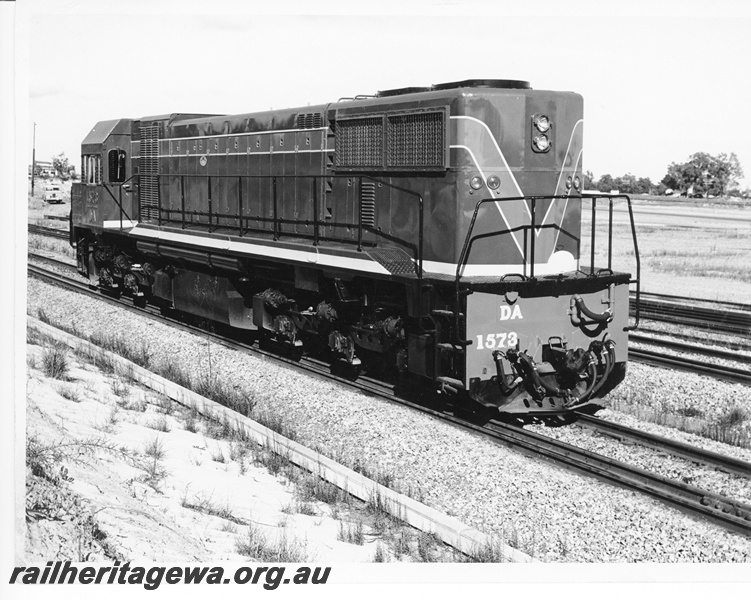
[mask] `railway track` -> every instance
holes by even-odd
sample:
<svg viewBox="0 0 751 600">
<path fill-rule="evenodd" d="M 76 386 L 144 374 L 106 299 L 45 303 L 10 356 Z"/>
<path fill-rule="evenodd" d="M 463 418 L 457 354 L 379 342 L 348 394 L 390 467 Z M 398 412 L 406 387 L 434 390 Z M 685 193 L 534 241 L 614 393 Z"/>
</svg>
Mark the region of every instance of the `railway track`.
<svg viewBox="0 0 751 600">
<path fill-rule="evenodd" d="M 751 336 L 751 305 L 738 303 L 705 301 L 677 296 L 651 293 L 641 293 L 640 298 L 640 318 L 692 327 L 704 330 Z M 630 313 L 635 314 L 635 298 L 632 294 Z"/>
<path fill-rule="evenodd" d="M 447 410 L 428 407 L 417 401 L 398 396 L 393 385 L 363 376 L 354 381 L 342 376 L 332 375 L 328 363 L 306 358 L 299 360 L 282 357 L 259 348 L 255 345 L 236 341 L 216 333 L 211 333 L 160 315 L 157 308 L 141 308 L 123 300 L 104 296 L 90 289 L 88 284 L 72 280 L 34 265 L 29 265 L 29 274 L 97 298 L 162 321 L 166 320 L 175 326 L 211 338 L 217 343 L 229 348 L 263 354 L 291 367 L 409 407 L 533 456 L 550 461 L 572 470 L 590 475 L 611 483 L 635 490 L 744 534 L 751 535 L 751 507 L 710 491 L 700 489 L 680 481 L 669 479 L 509 424 L 495 422 L 476 424 L 457 417 Z M 698 449 L 689 450 L 676 443 L 650 435 L 648 443 L 661 445 L 663 451 L 670 447 L 672 452 L 693 452 L 692 459 L 735 474 L 748 477 L 751 472 L 751 464 L 729 459 L 724 461 Z M 637 430 L 621 427 L 609 431 L 609 435 L 623 438 L 628 435 L 645 439 Z"/>
<path fill-rule="evenodd" d="M 629 489 L 651 496 L 676 507 L 703 516 L 734 530 L 751 536 L 751 506 L 736 502 L 719 494 L 693 486 L 682 481 L 674 480 L 633 466 L 529 431 L 504 427 L 494 423 L 489 426 L 498 436 L 497 440 L 505 442 L 521 450 L 565 466 L 565 467 Z"/>
<path fill-rule="evenodd" d="M 729 473 L 751 478 L 751 463 L 706 450 L 667 438 L 622 425 L 593 416 L 578 412 L 577 426 L 589 428 L 601 434 L 620 440 L 625 440 L 658 450 L 684 459 Z"/>
<path fill-rule="evenodd" d="M 41 226 L 40 225 L 28 224 L 28 232 L 31 233 L 51 237 L 59 238 L 67 240 L 69 239 L 69 232 L 65 230 L 58 229 Z"/>
<path fill-rule="evenodd" d="M 630 341 L 637 342 L 659 348 L 668 348 L 681 352 L 733 361 L 745 365 L 740 367 L 712 364 L 699 359 L 668 354 L 653 349 L 629 348 L 629 359 L 646 364 L 705 375 L 733 383 L 739 383 L 751 385 L 751 356 L 718 349 L 701 347 L 691 344 L 674 340 L 657 339 L 637 334 L 631 334 Z"/>
<path fill-rule="evenodd" d="M 32 252 L 27 253 L 28 258 L 45 262 L 59 267 L 63 267 L 74 271 L 78 268 L 74 262 L 63 260 L 49 256 Z"/>
</svg>

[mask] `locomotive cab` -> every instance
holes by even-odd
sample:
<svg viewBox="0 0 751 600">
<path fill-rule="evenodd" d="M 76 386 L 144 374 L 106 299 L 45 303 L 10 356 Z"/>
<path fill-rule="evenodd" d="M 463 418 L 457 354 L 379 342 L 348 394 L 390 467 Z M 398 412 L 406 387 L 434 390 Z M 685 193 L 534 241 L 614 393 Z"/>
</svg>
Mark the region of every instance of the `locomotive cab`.
<svg viewBox="0 0 751 600">
<path fill-rule="evenodd" d="M 133 226 L 136 204 L 132 183 L 132 168 L 130 158 L 131 122 L 128 118 L 98 122 L 83 141 L 81 151 L 81 182 L 72 184 L 71 195 L 71 221 L 70 226 L 71 244 L 77 247 L 78 271 L 86 276 L 99 273 L 93 257 L 94 236 L 108 229 L 124 230 Z"/>
</svg>

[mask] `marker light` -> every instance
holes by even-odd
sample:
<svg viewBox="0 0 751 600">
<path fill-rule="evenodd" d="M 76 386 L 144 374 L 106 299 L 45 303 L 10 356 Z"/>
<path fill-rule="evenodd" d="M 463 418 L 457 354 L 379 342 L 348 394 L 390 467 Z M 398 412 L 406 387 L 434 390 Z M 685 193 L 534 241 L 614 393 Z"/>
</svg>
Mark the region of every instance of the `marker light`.
<svg viewBox="0 0 751 600">
<path fill-rule="evenodd" d="M 536 150 L 540 152 L 547 152 L 550 148 L 550 142 L 547 136 L 543 134 L 541 134 L 534 137 L 533 141 L 533 145 Z"/>
<path fill-rule="evenodd" d="M 494 190 L 499 188 L 501 181 L 500 183 L 500 179 L 498 176 L 492 175 L 487 180 L 487 184 L 489 188 Z"/>
<path fill-rule="evenodd" d="M 533 122 L 536 128 L 542 133 L 546 133 L 550 128 L 551 124 L 549 119 L 547 115 L 536 115 Z"/>
<path fill-rule="evenodd" d="M 483 181 L 481 177 L 477 176 L 476 176 L 471 179 L 470 184 L 470 185 L 473 189 L 478 190 L 483 186 Z"/>
</svg>

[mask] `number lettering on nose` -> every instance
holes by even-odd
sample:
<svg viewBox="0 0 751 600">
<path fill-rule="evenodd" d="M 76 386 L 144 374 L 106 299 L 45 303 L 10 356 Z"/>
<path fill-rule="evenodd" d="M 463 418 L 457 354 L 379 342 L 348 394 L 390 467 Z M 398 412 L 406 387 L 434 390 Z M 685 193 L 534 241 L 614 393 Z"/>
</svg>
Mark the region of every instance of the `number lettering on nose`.
<svg viewBox="0 0 751 600">
<path fill-rule="evenodd" d="M 502 333 L 482 335 L 478 334 L 477 337 L 478 341 L 477 348 L 479 350 L 491 350 L 503 348 L 515 348 L 518 342 L 518 334 L 515 332 L 504 332 Z"/>
</svg>

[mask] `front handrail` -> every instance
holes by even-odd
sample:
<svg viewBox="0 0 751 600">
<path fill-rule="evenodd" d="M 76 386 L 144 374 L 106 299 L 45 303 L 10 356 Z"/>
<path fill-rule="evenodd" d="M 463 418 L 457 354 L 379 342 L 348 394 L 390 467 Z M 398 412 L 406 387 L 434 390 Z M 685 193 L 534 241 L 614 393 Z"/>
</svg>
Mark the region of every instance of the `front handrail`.
<svg viewBox="0 0 751 600">
<path fill-rule="evenodd" d="M 495 198 L 483 198 L 477 201 L 459 258 L 455 276 L 455 311 L 454 344 L 460 346 L 468 346 L 472 344 L 472 340 L 461 340 L 459 334 L 460 329 L 461 285 L 462 273 L 468 261 L 474 241 L 483 238 L 511 234 L 516 231 L 531 230 L 529 249 L 529 256 L 525 242 L 522 258 L 525 266 L 529 263 L 529 275 L 519 274 L 523 279 L 534 280 L 535 256 L 536 203 L 540 200 L 566 200 L 572 197 L 592 199 L 592 213 L 590 261 L 589 277 L 597 276 L 595 269 L 596 223 L 596 201 L 604 197 L 609 203 L 608 242 L 608 271 L 612 273 L 612 250 L 613 204 L 614 199 L 625 199 L 628 207 L 636 264 L 636 277 L 628 282 L 636 284 L 637 303 L 635 325 L 624 327 L 625 331 L 635 330 L 639 323 L 640 275 L 640 261 L 632 206 L 630 196 L 623 194 L 614 195 L 606 194 L 583 194 L 579 196 L 559 195 L 542 195 Z M 480 209 L 484 204 L 500 202 L 523 201 L 531 200 L 530 212 L 531 216 L 529 225 L 522 225 L 512 229 L 508 227 L 494 232 L 472 235 Z M 563 232 L 562 227 L 552 223 L 540 225 L 540 228 L 556 228 Z"/>
<path fill-rule="evenodd" d="M 459 336 L 460 324 L 461 291 L 460 286 L 462 272 L 468 261 L 473 242 L 477 239 L 502 235 L 525 229 L 531 228 L 530 251 L 532 258 L 530 265 L 530 274 L 529 278 L 534 279 L 535 230 L 536 224 L 536 204 L 538 200 L 551 199 L 568 199 L 570 196 L 541 196 L 525 196 L 494 198 L 483 198 L 477 201 L 457 264 L 455 278 L 454 345 L 466 347 L 472 344 L 472 340 L 461 340 Z M 529 199 L 532 203 L 530 211 L 531 221 L 529 226 L 525 225 L 512 229 L 508 228 L 498 231 L 484 234 L 472 235 L 481 206 L 488 203 L 519 201 L 525 201 Z M 527 246 L 525 242 L 523 259 L 525 265 L 529 262 L 527 254 Z M 558 227 L 552 224 L 546 225 L 542 224 L 541 228 Z M 525 274 L 520 274 L 521 277 L 526 278 Z"/>
<path fill-rule="evenodd" d="M 641 277 L 640 256 L 639 251 L 632 205 L 630 196 L 623 194 L 588 194 L 584 193 L 581 198 L 592 199 L 592 210 L 595 211 L 595 203 L 597 198 L 607 198 L 609 201 L 609 232 L 608 255 L 608 268 L 612 268 L 612 229 L 613 207 L 613 200 L 618 199 L 625 199 L 627 204 L 630 224 L 634 249 L 636 272 L 636 277 L 630 280 L 629 284 L 634 283 L 636 287 L 635 321 L 633 325 L 626 326 L 623 331 L 632 331 L 638 328 L 640 321 L 640 285 Z M 594 220 L 591 228 L 594 233 Z"/>
</svg>

